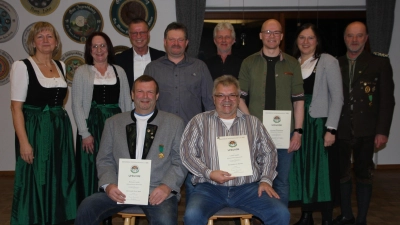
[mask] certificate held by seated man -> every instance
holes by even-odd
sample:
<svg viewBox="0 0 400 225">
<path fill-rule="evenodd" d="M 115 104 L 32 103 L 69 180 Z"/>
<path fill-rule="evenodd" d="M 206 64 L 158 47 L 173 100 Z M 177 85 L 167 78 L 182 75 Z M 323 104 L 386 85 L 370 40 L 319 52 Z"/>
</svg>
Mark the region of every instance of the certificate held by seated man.
<svg viewBox="0 0 400 225">
<path fill-rule="evenodd" d="M 225 171 L 229 173 L 234 177 L 245 176 L 249 176 L 253 175 L 252 167 L 251 163 L 249 146 L 248 139 L 246 135 L 240 135 L 238 136 L 227 136 L 217 137 L 216 143 L 218 150 L 218 154 L 219 164 L 220 170 Z"/>
<path fill-rule="evenodd" d="M 124 159 L 119 159 L 118 187 L 121 192 L 125 194 L 126 198 L 124 203 L 117 203 L 120 204 L 127 204 L 144 205 L 148 205 L 149 192 L 151 169 L 151 160 Z"/>
</svg>

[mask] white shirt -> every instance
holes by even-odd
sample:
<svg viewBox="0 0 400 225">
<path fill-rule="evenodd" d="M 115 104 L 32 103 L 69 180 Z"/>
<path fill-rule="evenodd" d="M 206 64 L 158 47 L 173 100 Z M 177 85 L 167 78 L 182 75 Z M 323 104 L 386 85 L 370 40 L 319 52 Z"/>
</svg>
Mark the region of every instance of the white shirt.
<svg viewBox="0 0 400 225">
<path fill-rule="evenodd" d="M 148 119 L 152 116 L 154 112 L 150 113 L 150 114 L 143 116 L 135 113 L 134 115 L 137 121 L 137 129 L 136 148 L 136 159 L 142 159 L 144 142 L 145 140 L 146 131 L 147 123 Z"/>
<path fill-rule="evenodd" d="M 11 93 L 11 100 L 21 102 L 25 102 L 27 94 L 29 82 L 29 77 L 27 67 L 23 61 L 15 61 L 12 66 L 10 73 Z M 28 59 L 31 63 L 34 70 L 36 74 L 38 81 L 42 87 L 46 88 L 63 87 L 67 87 L 66 81 L 58 67 L 53 60 L 53 62 L 56 66 L 57 71 L 59 75 L 58 79 L 54 77 L 50 78 L 45 77 L 33 59 L 30 56 Z M 65 70 L 65 63 L 61 62 L 64 72 Z"/>
<path fill-rule="evenodd" d="M 92 70 L 95 72 L 94 85 L 113 85 L 117 83 L 116 75 L 112 66 L 110 65 L 108 65 L 106 72 L 105 71 L 104 76 L 94 67 L 96 66 L 92 66 Z"/>
<path fill-rule="evenodd" d="M 220 118 L 227 128 L 227 130 L 229 130 L 233 123 L 235 118 L 231 119 L 224 119 Z"/>
<path fill-rule="evenodd" d="M 301 69 L 303 80 L 309 77 L 313 71 L 318 60 L 313 60 L 315 59 L 313 56 L 311 57 L 305 61 L 303 62 L 305 63 L 301 64 Z M 299 63 L 301 63 L 301 58 L 298 59 Z"/>
<path fill-rule="evenodd" d="M 133 55 L 134 67 L 133 65 L 134 73 L 134 79 L 135 81 L 138 77 L 142 76 L 146 67 L 151 61 L 150 53 L 149 48 L 146 54 L 142 55 L 142 56 L 136 53 L 134 49 L 133 50 Z"/>
</svg>

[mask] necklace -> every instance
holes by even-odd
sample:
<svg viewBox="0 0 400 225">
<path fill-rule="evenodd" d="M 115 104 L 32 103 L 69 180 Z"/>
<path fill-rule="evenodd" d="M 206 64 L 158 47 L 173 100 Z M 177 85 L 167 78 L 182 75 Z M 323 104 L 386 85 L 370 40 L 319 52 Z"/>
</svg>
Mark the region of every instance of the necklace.
<svg viewBox="0 0 400 225">
<path fill-rule="evenodd" d="M 53 72 L 51 67 L 49 67 L 44 63 L 43 63 L 39 60 L 38 59 L 36 56 L 34 56 L 37 61 L 41 64 L 45 64 L 43 65 L 48 68 L 50 71 L 51 72 Z"/>
</svg>

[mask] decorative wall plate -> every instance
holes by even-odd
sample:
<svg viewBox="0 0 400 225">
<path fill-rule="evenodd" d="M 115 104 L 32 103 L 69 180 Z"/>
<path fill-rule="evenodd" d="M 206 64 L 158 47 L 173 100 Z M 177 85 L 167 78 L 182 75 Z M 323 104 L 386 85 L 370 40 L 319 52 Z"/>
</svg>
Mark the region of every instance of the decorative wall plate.
<svg viewBox="0 0 400 225">
<path fill-rule="evenodd" d="M 56 10 L 60 2 L 60 0 L 21 0 L 21 3 L 26 10 L 31 13 L 38 16 L 45 16 L 50 14 Z"/>
<path fill-rule="evenodd" d="M 63 19 L 63 27 L 65 32 L 70 39 L 78 43 L 84 44 L 86 42 L 86 38 L 92 33 L 96 31 L 102 31 L 104 25 L 102 16 L 100 12 L 97 8 L 90 4 L 81 2 L 82 3 L 77 3 L 69 7 L 65 12 Z"/>
<path fill-rule="evenodd" d="M 11 66 L 13 63 L 14 62 L 11 56 L 6 52 L 0 49 L 0 85 L 3 85 L 8 83 L 10 74 Z"/>
<path fill-rule="evenodd" d="M 14 8 L 6 2 L 0 0 L 0 43 L 6 42 L 7 41 L 11 39 L 16 35 L 18 28 L 19 23 L 18 16 Z"/>
<path fill-rule="evenodd" d="M 60 60 L 64 62 L 66 67 L 66 76 L 68 83 L 68 85 L 71 85 L 74 77 L 75 70 L 81 65 L 85 64 L 84 55 L 84 53 L 80 51 L 78 51 L 72 50 L 74 51 L 69 51 L 63 54 Z"/>
<path fill-rule="evenodd" d="M 32 27 L 36 22 L 35 22 L 31 24 L 27 26 L 27 27 L 24 31 L 22 37 L 22 44 L 26 52 L 29 54 L 28 45 L 27 46 L 27 41 L 29 34 L 30 31 Z"/>
<path fill-rule="evenodd" d="M 148 24 L 151 31 L 156 22 L 157 14 L 155 5 L 152 0 L 113 0 L 110 7 L 110 17 L 111 23 L 116 30 L 121 34 L 127 37 L 129 36 L 129 24 L 133 18 L 140 18 L 144 19 Z"/>
<path fill-rule="evenodd" d="M 115 55 L 119 54 L 124 51 L 128 49 L 129 49 L 129 47 L 120 45 L 116 46 L 113 47 Z"/>
</svg>

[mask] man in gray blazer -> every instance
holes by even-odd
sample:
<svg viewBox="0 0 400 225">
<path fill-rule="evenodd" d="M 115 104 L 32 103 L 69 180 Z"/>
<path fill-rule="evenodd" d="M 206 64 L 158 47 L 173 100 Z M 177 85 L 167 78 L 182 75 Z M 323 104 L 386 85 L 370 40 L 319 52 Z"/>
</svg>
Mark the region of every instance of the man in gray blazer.
<svg viewBox="0 0 400 225">
<path fill-rule="evenodd" d="M 97 158 L 97 166 L 100 192 L 94 194 L 85 199 L 79 206 L 75 223 L 76 225 L 99 224 L 103 219 L 133 205 L 123 204 L 126 196 L 118 188 L 118 167 L 120 158 L 147 159 L 152 159 L 148 205 L 140 205 L 149 220 L 149 224 L 177 225 L 177 212 L 180 188 L 188 171 L 182 164 L 179 153 L 180 142 L 184 127 L 183 119 L 169 113 L 157 110 L 155 106 L 159 95 L 159 90 L 157 82 L 151 76 L 143 75 L 135 81 L 132 91 L 132 95 L 136 108 L 132 111 L 115 115 L 107 120 L 104 129 Z"/>
</svg>

